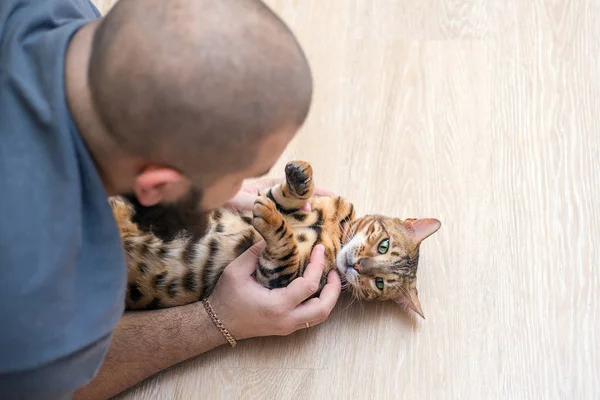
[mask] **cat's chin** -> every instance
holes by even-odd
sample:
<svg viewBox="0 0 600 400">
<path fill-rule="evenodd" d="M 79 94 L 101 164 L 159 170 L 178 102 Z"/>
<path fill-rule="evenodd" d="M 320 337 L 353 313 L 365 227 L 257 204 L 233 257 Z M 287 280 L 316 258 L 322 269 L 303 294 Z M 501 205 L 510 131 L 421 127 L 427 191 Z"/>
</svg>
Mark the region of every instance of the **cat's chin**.
<svg viewBox="0 0 600 400">
<path fill-rule="evenodd" d="M 355 248 L 361 244 L 362 240 L 362 235 L 357 234 L 348 243 L 343 246 L 341 250 L 338 254 L 336 258 L 336 266 L 339 271 L 342 275 L 346 275 L 348 271 L 352 271 L 356 272 L 353 267 L 355 259 L 353 253 Z"/>
<path fill-rule="evenodd" d="M 337 256 L 335 261 L 336 267 L 340 274 L 345 275 L 346 272 L 349 266 L 346 260 L 346 252 L 343 248 Z"/>
<path fill-rule="evenodd" d="M 336 262 L 336 267 L 339 271 L 341 280 L 343 285 L 349 285 L 354 286 L 358 278 L 359 274 L 351 265 L 346 262 L 340 262 Z"/>
<path fill-rule="evenodd" d="M 352 267 L 348 266 L 345 271 L 345 272 L 340 274 L 342 286 L 343 290 L 350 290 L 353 294 L 355 298 L 360 290 L 359 289 L 358 276 L 359 276 L 358 272 Z"/>
<path fill-rule="evenodd" d="M 345 262 L 340 262 L 339 259 L 336 263 L 336 267 L 341 274 L 344 275 L 345 275 L 349 268 L 351 268 L 352 267 Z"/>
<path fill-rule="evenodd" d="M 354 267 L 345 261 L 340 262 L 336 262 L 336 266 L 340 274 L 341 280 L 342 278 L 343 283 L 353 285 L 357 279 L 359 274 L 354 268 Z"/>
<path fill-rule="evenodd" d="M 349 283 L 349 284 L 354 286 L 359 283 L 358 282 L 359 273 L 352 267 L 348 267 L 345 273 L 344 272 L 344 277 L 345 281 Z"/>
</svg>

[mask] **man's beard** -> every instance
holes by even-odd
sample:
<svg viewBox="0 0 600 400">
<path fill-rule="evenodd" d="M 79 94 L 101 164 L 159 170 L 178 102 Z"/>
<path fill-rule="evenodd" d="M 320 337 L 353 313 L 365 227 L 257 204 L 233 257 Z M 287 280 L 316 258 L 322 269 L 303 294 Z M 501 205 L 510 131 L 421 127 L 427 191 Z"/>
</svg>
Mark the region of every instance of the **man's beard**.
<svg viewBox="0 0 600 400">
<path fill-rule="evenodd" d="M 202 190 L 195 188 L 191 188 L 182 198 L 172 203 L 160 203 L 156 205 L 148 207 L 141 205 L 134 194 L 129 194 L 123 195 L 134 206 L 135 213 L 131 221 L 137 224 L 139 229 L 153 234 L 165 242 L 171 241 L 180 235 L 190 236 L 197 239 L 205 235 L 208 223 L 208 212 L 204 211 L 200 206 L 203 196 Z"/>
</svg>

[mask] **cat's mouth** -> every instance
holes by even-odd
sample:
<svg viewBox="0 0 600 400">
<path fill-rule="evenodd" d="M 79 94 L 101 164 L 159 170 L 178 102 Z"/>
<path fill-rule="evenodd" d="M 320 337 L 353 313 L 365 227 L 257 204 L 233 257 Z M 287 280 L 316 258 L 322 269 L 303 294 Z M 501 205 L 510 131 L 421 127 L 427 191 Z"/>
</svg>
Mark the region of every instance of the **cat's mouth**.
<svg viewBox="0 0 600 400">
<path fill-rule="evenodd" d="M 339 255 L 336 264 L 337 268 L 341 274 L 345 275 L 352 270 L 354 270 L 353 265 L 348 261 L 346 256 L 339 257 Z"/>
<path fill-rule="evenodd" d="M 344 271 L 342 273 L 342 268 L 337 267 L 340 271 L 340 275 L 343 289 L 350 289 L 355 290 L 353 289 L 357 287 L 358 273 L 352 266 L 348 264 L 344 264 L 343 267 Z"/>
<path fill-rule="evenodd" d="M 358 271 L 356 271 L 353 265 L 350 261 L 347 256 L 338 257 L 336 264 L 338 270 L 341 276 L 345 282 L 351 281 L 354 277 L 358 275 Z"/>
<path fill-rule="evenodd" d="M 354 268 L 354 264 L 355 258 L 353 255 L 355 247 L 360 244 L 361 240 L 360 235 L 356 235 L 351 241 L 344 246 L 337 256 L 336 260 L 336 264 L 337 268 L 342 275 L 345 275 L 349 273 L 353 273 L 356 274 L 357 272 Z"/>
</svg>

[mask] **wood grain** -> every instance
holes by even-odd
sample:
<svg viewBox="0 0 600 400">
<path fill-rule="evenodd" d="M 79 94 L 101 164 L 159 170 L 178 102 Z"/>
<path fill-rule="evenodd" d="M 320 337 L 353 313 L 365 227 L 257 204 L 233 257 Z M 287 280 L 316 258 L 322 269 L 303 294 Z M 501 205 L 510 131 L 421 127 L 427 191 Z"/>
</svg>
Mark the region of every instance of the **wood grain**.
<svg viewBox="0 0 600 400">
<path fill-rule="evenodd" d="M 600 5 L 598 1 L 489 0 L 377 0 L 271 0 L 267 2 L 295 30 L 309 57 L 315 77 L 315 97 L 309 120 L 272 173 L 277 175 L 287 159 L 306 159 L 314 165 L 317 183 L 354 201 L 360 213 L 375 212 L 399 216 L 432 216 L 443 221 L 442 229 L 423 245 L 419 274 L 420 295 L 427 319 L 421 322 L 391 304 L 352 303 L 344 296 L 328 322 L 285 338 L 249 339 L 234 350 L 224 347 L 155 376 L 119 397 L 123 399 L 230 399 L 237 398 L 260 399 L 592 399 L 600 394 L 600 160 Z M 104 13 L 114 1 L 97 1 Z"/>
</svg>

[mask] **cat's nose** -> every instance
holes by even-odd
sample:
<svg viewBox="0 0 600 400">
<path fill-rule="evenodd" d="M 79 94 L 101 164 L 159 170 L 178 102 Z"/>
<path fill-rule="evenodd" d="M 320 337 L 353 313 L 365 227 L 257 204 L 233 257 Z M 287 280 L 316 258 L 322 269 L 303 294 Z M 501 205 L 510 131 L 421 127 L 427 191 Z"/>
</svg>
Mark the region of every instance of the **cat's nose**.
<svg viewBox="0 0 600 400">
<path fill-rule="evenodd" d="M 362 272 L 363 268 L 367 267 L 366 266 L 366 259 L 364 258 L 360 258 L 356 264 L 355 263 L 354 269 L 358 271 L 358 272 Z"/>
</svg>

